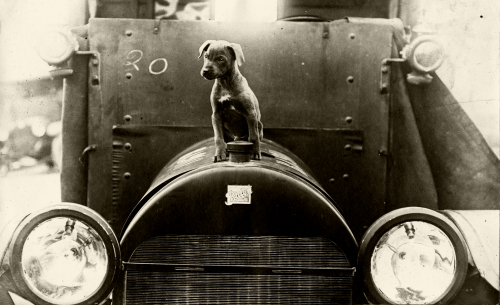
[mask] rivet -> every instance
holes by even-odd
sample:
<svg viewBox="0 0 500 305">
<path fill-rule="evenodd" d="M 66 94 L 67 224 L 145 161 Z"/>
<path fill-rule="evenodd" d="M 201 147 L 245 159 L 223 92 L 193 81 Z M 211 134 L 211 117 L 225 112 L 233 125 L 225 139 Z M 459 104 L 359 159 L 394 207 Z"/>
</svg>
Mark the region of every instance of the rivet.
<svg viewBox="0 0 500 305">
<path fill-rule="evenodd" d="M 336 181 L 335 180 L 334 178 L 330 178 L 329 181 L 330 184 L 332 184 Z"/>
<path fill-rule="evenodd" d="M 125 32 L 126 36 L 130 37 L 131 35 L 132 37 L 132 31 L 130 30 L 126 30 Z"/>
<path fill-rule="evenodd" d="M 98 85 L 99 83 L 99 77 L 96 75 L 95 74 L 92 78 L 92 82 L 91 80 L 92 85 Z"/>
<path fill-rule="evenodd" d="M 350 39 L 355 39 L 355 34 L 354 33 L 350 33 L 349 35 Z"/>
<path fill-rule="evenodd" d="M 130 143 L 125 143 L 124 148 L 127 150 L 131 150 L 132 146 Z"/>
<path fill-rule="evenodd" d="M 388 67 L 387 66 L 383 66 L 381 70 L 383 74 L 386 74 L 388 71 Z"/>
<path fill-rule="evenodd" d="M 388 88 L 387 83 L 386 85 L 385 83 L 381 85 L 380 93 L 381 92 L 383 94 L 387 93 Z"/>
<path fill-rule="evenodd" d="M 345 120 L 347 123 L 351 123 L 353 119 L 351 119 L 353 118 L 349 116 L 345 118 Z"/>
<path fill-rule="evenodd" d="M 389 155 L 387 151 L 383 149 L 382 149 L 378 151 L 378 154 L 381 156 L 387 156 Z"/>
<path fill-rule="evenodd" d="M 93 59 L 92 62 L 92 63 L 94 66 L 98 66 L 99 62 L 97 59 Z"/>
<path fill-rule="evenodd" d="M 346 144 L 348 145 L 344 145 L 346 146 L 344 147 L 346 151 L 351 151 L 352 147 L 350 144 Z"/>
<path fill-rule="evenodd" d="M 348 174 L 344 174 L 343 177 L 344 180 L 348 180 L 349 179 L 349 175 Z"/>
<path fill-rule="evenodd" d="M 112 222 L 112 220 L 108 219 L 107 222 L 111 224 Z"/>
<path fill-rule="evenodd" d="M 347 80 L 349 83 L 353 83 L 354 81 L 354 77 L 353 76 L 349 76 L 347 79 Z"/>
<path fill-rule="evenodd" d="M 124 120 L 128 122 L 132 120 L 132 119 L 131 115 L 125 115 L 124 118 Z"/>
<path fill-rule="evenodd" d="M 131 79 L 132 78 L 132 74 L 130 73 L 126 73 L 126 75 L 125 75 L 127 79 Z"/>
<path fill-rule="evenodd" d="M 131 175 L 129 172 L 125 172 L 127 173 L 124 173 L 123 177 L 126 179 L 130 179 Z"/>
</svg>

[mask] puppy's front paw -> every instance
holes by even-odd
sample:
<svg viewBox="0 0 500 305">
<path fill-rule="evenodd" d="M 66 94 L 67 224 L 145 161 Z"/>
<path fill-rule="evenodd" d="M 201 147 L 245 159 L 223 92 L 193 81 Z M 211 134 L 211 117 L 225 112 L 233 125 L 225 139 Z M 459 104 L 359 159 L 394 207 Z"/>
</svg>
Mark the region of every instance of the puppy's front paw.
<svg viewBox="0 0 500 305">
<path fill-rule="evenodd" d="M 221 139 L 216 139 L 215 142 L 216 146 L 214 158 L 214 163 L 218 162 L 225 161 L 228 155 L 227 150 L 227 144 Z"/>
<path fill-rule="evenodd" d="M 219 162 L 225 161 L 227 157 L 227 154 L 223 153 L 222 154 L 218 154 L 214 156 L 214 163 Z"/>
<path fill-rule="evenodd" d="M 260 151 L 258 152 L 253 152 L 253 157 L 251 157 L 255 160 L 261 160 L 261 153 Z"/>
</svg>

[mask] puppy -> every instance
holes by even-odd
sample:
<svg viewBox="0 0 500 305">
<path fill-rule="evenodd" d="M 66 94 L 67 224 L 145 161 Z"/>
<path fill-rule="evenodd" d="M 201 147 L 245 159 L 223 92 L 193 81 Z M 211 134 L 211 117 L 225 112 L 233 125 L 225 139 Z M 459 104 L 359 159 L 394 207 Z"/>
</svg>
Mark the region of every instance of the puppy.
<svg viewBox="0 0 500 305">
<path fill-rule="evenodd" d="M 248 85 L 247 80 L 243 77 L 238 68 L 245 60 L 243 54 L 241 46 L 238 44 L 222 41 L 208 40 L 202 44 L 199 50 L 199 57 L 204 56 L 204 65 L 200 72 L 203 77 L 208 80 L 215 80 L 211 93 L 210 99 L 212 108 L 212 123 L 214 131 L 214 137 L 216 149 L 214 158 L 214 162 L 222 161 L 226 159 L 226 143 L 224 140 L 224 134 L 228 135 L 232 140 L 247 140 L 253 143 L 253 159 L 257 160 L 261 159 L 260 143 L 263 137 L 263 125 L 260 120 L 261 118 L 258 101 L 255 95 Z"/>
</svg>

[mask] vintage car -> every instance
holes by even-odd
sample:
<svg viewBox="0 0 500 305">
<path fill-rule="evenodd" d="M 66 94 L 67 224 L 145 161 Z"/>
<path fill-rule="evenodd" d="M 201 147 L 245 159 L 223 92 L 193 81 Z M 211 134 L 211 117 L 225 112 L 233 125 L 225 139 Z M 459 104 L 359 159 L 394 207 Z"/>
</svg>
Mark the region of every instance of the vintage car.
<svg viewBox="0 0 500 305">
<path fill-rule="evenodd" d="M 292 17 L 293 9 L 280 21 L 253 23 L 136 19 L 120 11 L 120 16 L 112 15 L 113 7 L 123 2 L 101 1 L 101 16 L 123 18 L 91 18 L 86 26 L 48 33 L 46 41 L 61 42 L 40 49 L 41 56 L 54 67 L 53 77 L 64 77 L 62 192 L 63 203 L 14 219 L 1 233 L 0 301 L 11 305 L 10 292 L 36 304 L 366 304 L 498 304 L 498 246 L 500 187 L 500 162 L 435 72 L 445 56 L 439 42 L 427 31 L 408 32 L 400 19 L 392 19 L 372 1 L 352 1 L 362 8 L 373 8 L 375 15 L 353 13 L 350 1 L 336 1 L 344 6 L 340 13 L 362 17 L 333 18 L 304 16 Z M 252 159 L 252 142 L 228 142 L 229 159 L 213 163 L 215 149 L 209 98 L 212 83 L 201 78 L 198 48 L 208 39 L 222 39 L 241 44 L 247 62 L 240 68 L 259 100 L 264 130 L 261 161 Z"/>
</svg>

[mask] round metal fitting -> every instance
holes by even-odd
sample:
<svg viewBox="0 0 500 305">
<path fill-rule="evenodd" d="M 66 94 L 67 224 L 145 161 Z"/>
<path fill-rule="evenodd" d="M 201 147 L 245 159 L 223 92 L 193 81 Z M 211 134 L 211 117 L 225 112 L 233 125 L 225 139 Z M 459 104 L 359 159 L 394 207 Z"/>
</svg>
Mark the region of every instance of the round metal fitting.
<svg viewBox="0 0 500 305">
<path fill-rule="evenodd" d="M 354 81 L 354 77 L 353 76 L 349 76 L 347 79 L 347 80 L 349 83 L 353 83 Z"/>
<path fill-rule="evenodd" d="M 345 118 L 345 121 L 348 123 L 352 123 L 352 119 L 353 121 L 352 117 L 349 116 Z"/>
<path fill-rule="evenodd" d="M 54 31 L 49 31 L 42 34 L 36 44 L 35 48 L 42 59 L 50 65 L 59 65 L 65 62 L 70 59 L 75 52 L 79 50 L 79 45 L 75 35 L 68 30 L 56 30 Z"/>
<path fill-rule="evenodd" d="M 387 93 L 388 89 L 388 85 L 384 83 L 385 84 L 382 84 L 380 89 L 380 93 L 383 94 Z"/>
<path fill-rule="evenodd" d="M 99 83 L 99 77 L 96 75 L 95 74 L 92 78 L 92 82 L 91 80 L 92 85 L 98 85 Z"/>
<path fill-rule="evenodd" d="M 126 115 L 125 114 L 124 119 L 126 122 L 130 122 L 132 119 L 131 115 Z"/>
<path fill-rule="evenodd" d="M 125 173 L 124 173 L 123 177 L 126 179 L 130 179 L 131 175 L 131 173 L 127 172 Z"/>
<path fill-rule="evenodd" d="M 124 147 L 126 150 L 131 150 L 132 149 L 132 145 L 130 143 L 126 143 L 125 142 Z"/>
<path fill-rule="evenodd" d="M 235 141 L 227 143 L 227 150 L 229 154 L 229 161 L 232 162 L 242 163 L 243 162 L 249 162 L 251 159 L 253 151 L 253 144 L 252 142 L 244 141 Z"/>
</svg>

